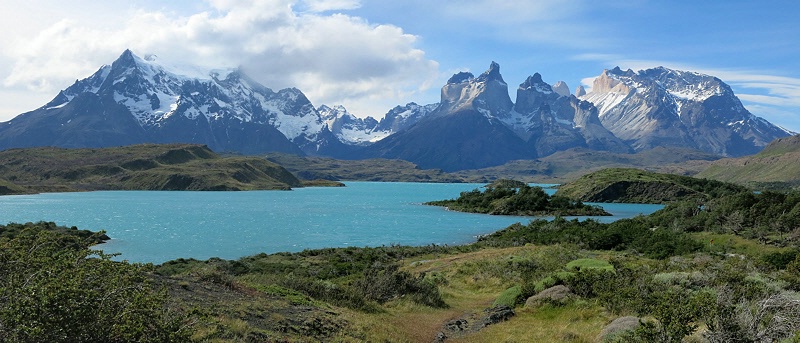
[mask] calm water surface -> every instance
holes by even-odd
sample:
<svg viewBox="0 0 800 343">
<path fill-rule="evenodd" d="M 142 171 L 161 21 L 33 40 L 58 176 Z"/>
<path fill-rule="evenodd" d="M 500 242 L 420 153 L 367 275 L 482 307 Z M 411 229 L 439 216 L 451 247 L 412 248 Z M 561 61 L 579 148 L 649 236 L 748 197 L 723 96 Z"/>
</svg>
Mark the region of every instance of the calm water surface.
<svg viewBox="0 0 800 343">
<path fill-rule="evenodd" d="M 478 188 L 484 184 L 448 184 L 349 182 L 342 188 L 302 188 L 289 191 L 210 192 L 109 191 L 76 193 L 56 193 L 0 197 L 0 222 L 32 222 L 44 220 L 95 231 L 104 229 L 113 240 L 96 247 L 108 253 L 121 253 L 120 260 L 159 263 L 180 257 L 203 259 L 214 257 L 233 259 L 262 252 L 269 253 L 328 247 L 400 245 L 459 244 L 473 242 L 476 236 L 493 232 L 517 222 L 527 223 L 532 217 L 513 217 L 460 213 L 420 204 L 426 201 L 454 198 L 461 192 Z M 658 210 L 661 205 L 617 204 L 603 204 L 604 208 L 615 216 L 599 218 L 605 222 Z"/>
</svg>

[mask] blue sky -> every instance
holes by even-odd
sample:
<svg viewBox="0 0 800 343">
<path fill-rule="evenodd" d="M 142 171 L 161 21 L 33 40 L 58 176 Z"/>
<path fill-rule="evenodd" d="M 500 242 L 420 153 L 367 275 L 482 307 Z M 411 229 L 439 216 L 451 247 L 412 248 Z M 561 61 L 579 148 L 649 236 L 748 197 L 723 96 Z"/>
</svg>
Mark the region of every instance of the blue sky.
<svg viewBox="0 0 800 343">
<path fill-rule="evenodd" d="M 380 117 L 391 107 L 413 101 L 422 104 L 438 102 L 440 87 L 457 71 L 483 72 L 493 60 L 497 62 L 514 98 L 515 88 L 536 71 L 550 84 L 563 79 L 572 89 L 582 83 L 590 86 L 592 78 L 615 66 L 637 70 L 659 66 L 711 74 L 728 83 L 752 113 L 793 131 L 800 131 L 800 1 L 650 1 L 646 0 L 566 1 L 533 0 L 505 2 L 482 0 L 441 1 L 419 0 L 224 0 L 194 1 L 110 0 L 106 1 L 6 0 L 0 6 L 0 31 L 11 34 L 0 35 L 0 122 L 42 105 L 77 79 L 87 77 L 104 64 L 109 64 L 127 47 L 139 55 L 155 54 L 165 61 L 215 67 L 241 66 L 254 78 L 270 88 L 298 87 L 317 105 L 345 105 L 354 115 Z"/>
</svg>

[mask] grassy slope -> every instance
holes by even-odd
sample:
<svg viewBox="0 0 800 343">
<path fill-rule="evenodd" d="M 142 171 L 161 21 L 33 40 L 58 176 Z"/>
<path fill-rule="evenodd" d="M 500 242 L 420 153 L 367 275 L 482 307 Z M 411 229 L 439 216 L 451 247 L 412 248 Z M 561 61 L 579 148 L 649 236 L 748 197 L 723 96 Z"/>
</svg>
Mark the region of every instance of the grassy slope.
<svg viewBox="0 0 800 343">
<path fill-rule="evenodd" d="M 0 152 L 0 171 L 6 180 L 29 192 L 100 190 L 116 189 L 121 190 L 231 190 L 286 189 L 301 186 L 300 181 L 282 167 L 260 158 L 248 157 L 220 157 L 204 146 L 181 144 L 160 145 L 146 144 L 115 148 L 93 149 L 34 148 L 26 149 L 13 149 Z"/>
<path fill-rule="evenodd" d="M 380 312 L 365 312 L 333 306 L 309 298 L 299 293 L 267 294 L 255 287 L 251 277 L 214 276 L 213 267 L 202 264 L 181 275 L 162 278 L 160 282 L 181 305 L 204 314 L 205 318 L 193 338 L 198 341 L 235 342 L 257 337 L 279 340 L 312 340 L 354 342 L 368 341 L 379 342 L 432 342 L 448 321 L 468 315 L 479 315 L 492 304 L 502 291 L 520 280 L 520 274 L 508 268 L 509 261 L 534 260 L 542 264 L 542 273 L 562 267 L 573 258 L 595 256 L 560 246 L 530 246 L 503 248 L 488 248 L 468 253 L 423 255 L 401 261 L 404 269 L 415 274 L 422 273 L 440 282 L 439 286 L 448 308 L 433 308 L 416 304 L 406 299 L 396 299 L 382 305 Z M 555 308 L 526 309 L 516 308 L 517 315 L 510 320 L 458 337 L 451 337 L 447 342 L 497 342 L 510 338 L 534 337 L 542 341 L 592 342 L 603 327 L 613 317 L 594 302 Z M 312 256 L 290 263 L 307 264 L 319 263 Z M 269 256 L 274 261 L 281 256 Z"/>
<path fill-rule="evenodd" d="M 585 175 L 573 182 L 565 184 L 559 188 L 556 194 L 569 198 L 595 202 L 664 203 L 690 197 L 694 197 L 706 199 L 713 196 L 719 192 L 733 192 L 745 190 L 744 188 L 730 184 L 724 184 L 718 181 L 704 180 L 690 177 L 667 174 L 655 173 L 637 169 L 621 168 L 610 168 Z"/>
<path fill-rule="evenodd" d="M 735 252 L 754 259 L 775 248 L 730 235 L 713 235 L 717 246 L 722 240 L 728 243 L 715 255 L 701 255 L 661 262 L 631 256 L 623 252 L 581 250 L 571 246 L 540 246 L 530 245 L 502 248 L 485 248 L 470 252 L 421 255 L 400 260 L 404 269 L 414 274 L 424 274 L 429 280 L 435 280 L 449 308 L 433 308 L 416 304 L 401 298 L 382 305 L 380 312 L 364 312 L 328 305 L 297 294 L 269 295 L 243 285 L 241 277 L 231 277 L 224 288 L 207 276 L 203 267 L 177 279 L 170 279 L 171 294 L 188 299 L 203 312 L 208 314 L 205 328 L 194 336 L 199 341 L 215 338 L 219 342 L 236 342 L 260 333 L 273 339 L 316 339 L 347 342 L 369 341 L 380 342 L 431 342 L 449 321 L 483 313 L 506 288 L 519 284 L 526 278 L 539 278 L 564 268 L 576 259 L 591 258 L 605 261 L 615 259 L 643 265 L 650 265 L 660 273 L 696 271 L 705 275 L 715 275 L 715 269 L 731 260 L 724 258 L 724 254 Z M 510 319 L 458 337 L 449 337 L 447 342 L 498 342 L 502 341 L 593 342 L 607 324 L 622 314 L 613 314 L 595 299 L 579 299 L 562 306 L 545 305 L 533 308 L 519 306 L 515 308 L 516 315 Z M 306 264 L 320 263 L 311 256 L 290 263 Z M 519 269 L 527 264 L 536 265 L 532 273 L 522 273 Z M 699 239 L 709 239 L 707 235 L 698 235 Z M 329 331 L 324 335 L 318 327 Z"/>
<path fill-rule="evenodd" d="M 796 163 L 800 160 L 800 135 L 776 140 L 759 153 L 755 155 L 738 158 L 725 159 L 714 162 L 697 176 L 749 185 L 755 188 L 759 188 L 773 184 L 783 184 L 796 187 L 800 184 L 800 164 Z"/>
</svg>

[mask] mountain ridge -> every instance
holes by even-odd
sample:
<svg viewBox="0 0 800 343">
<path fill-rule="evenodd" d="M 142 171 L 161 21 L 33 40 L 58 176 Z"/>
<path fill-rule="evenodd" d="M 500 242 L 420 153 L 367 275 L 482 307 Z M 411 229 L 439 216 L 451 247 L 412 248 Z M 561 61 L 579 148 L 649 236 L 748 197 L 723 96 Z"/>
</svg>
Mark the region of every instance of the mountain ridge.
<svg viewBox="0 0 800 343">
<path fill-rule="evenodd" d="M 184 143 L 205 144 L 215 151 L 254 154 L 277 152 L 348 159 L 379 158 L 401 158 L 423 167 L 450 171 L 491 167 L 519 159 L 532 159 L 575 148 L 627 153 L 664 146 L 689 148 L 724 156 L 738 156 L 757 152 L 774 139 L 792 134 L 748 112 L 726 84 L 716 77 L 658 67 L 637 72 L 616 68 L 602 72 L 589 94 L 579 86 L 572 95 L 564 81 L 551 85 L 543 81 L 540 73 L 534 73 L 518 86 L 516 100 L 512 101 L 498 63 L 492 62 L 487 70 L 476 77 L 470 72 L 455 73 L 441 89 L 441 102 L 422 106 L 412 102 L 389 110 L 380 121 L 371 117 L 359 118 L 342 106 L 315 105 L 297 88 L 288 88 L 275 91 L 253 80 L 237 68 L 204 70 L 163 64 L 154 56 L 139 57 L 126 49 L 117 60 L 60 92 L 45 105 L 0 124 L 0 149 L 49 145 L 67 147 L 98 147 L 150 143 Z"/>
<path fill-rule="evenodd" d="M 718 78 L 694 72 L 681 71 L 660 67 L 635 72 L 629 69 L 624 71 L 617 67 L 610 70 L 606 70 L 594 80 L 592 90 L 580 98 L 594 104 L 599 110 L 599 117 L 603 125 L 637 151 L 648 149 L 658 146 L 681 146 L 726 156 L 740 156 L 756 153 L 774 139 L 789 136 L 791 132 L 771 124 L 747 111 L 728 85 Z"/>
</svg>

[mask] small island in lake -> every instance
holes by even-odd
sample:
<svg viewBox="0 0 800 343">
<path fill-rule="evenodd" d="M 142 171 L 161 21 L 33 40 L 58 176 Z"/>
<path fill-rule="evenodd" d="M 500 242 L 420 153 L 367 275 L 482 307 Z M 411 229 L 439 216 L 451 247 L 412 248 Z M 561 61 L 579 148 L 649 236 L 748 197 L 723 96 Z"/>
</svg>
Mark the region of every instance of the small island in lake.
<svg viewBox="0 0 800 343">
<path fill-rule="evenodd" d="M 477 189 L 467 192 L 462 192 L 457 199 L 426 202 L 425 205 L 443 206 L 456 211 L 497 215 L 540 216 L 607 216 L 612 215 L 599 206 L 586 205 L 581 202 L 560 196 L 549 196 L 541 187 L 531 186 L 524 183 L 511 180 L 498 180 L 486 186 L 483 192 Z"/>
</svg>

